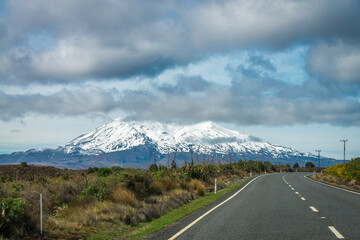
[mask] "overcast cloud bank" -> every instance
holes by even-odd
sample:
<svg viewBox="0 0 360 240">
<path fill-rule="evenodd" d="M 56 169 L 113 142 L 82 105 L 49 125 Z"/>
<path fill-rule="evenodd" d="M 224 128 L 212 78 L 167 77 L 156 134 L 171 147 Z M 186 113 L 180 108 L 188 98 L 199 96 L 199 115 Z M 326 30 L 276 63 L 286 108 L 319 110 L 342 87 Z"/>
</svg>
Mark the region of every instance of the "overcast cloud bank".
<svg viewBox="0 0 360 240">
<path fill-rule="evenodd" d="M 0 85 L 0 119 L 4 122 L 22 118 L 28 114 L 39 114 L 53 116 L 75 116 L 118 111 L 125 112 L 128 118 L 136 119 L 201 121 L 210 120 L 235 123 L 245 125 L 268 125 L 322 123 L 345 126 L 360 126 L 360 1 L 319 0 L 315 1 L 231 1 L 101 1 L 55 1 L 35 0 L 30 2 L 6 1 L 2 3 L 0 15 Z M 231 53 L 235 51 L 257 51 L 247 57 L 247 63 L 226 69 L 231 79 L 231 84 L 210 81 L 200 74 L 176 76 L 165 83 L 159 83 L 157 77 L 166 70 L 176 67 L 186 67 L 211 56 Z M 297 84 L 290 83 L 289 79 L 273 77 L 278 70 L 271 58 L 262 56 L 261 52 L 280 52 L 292 49 L 297 45 L 309 46 L 305 64 L 309 79 Z M 46 86 L 79 84 L 84 89 L 71 91 L 63 89 L 56 93 L 22 94 L 10 94 L 5 91 L 7 87 L 26 88 L 34 84 Z M 104 82 L 115 81 L 119 84 L 130 79 L 150 81 L 149 87 L 120 91 L 113 89 L 89 86 L 89 81 Z"/>
</svg>

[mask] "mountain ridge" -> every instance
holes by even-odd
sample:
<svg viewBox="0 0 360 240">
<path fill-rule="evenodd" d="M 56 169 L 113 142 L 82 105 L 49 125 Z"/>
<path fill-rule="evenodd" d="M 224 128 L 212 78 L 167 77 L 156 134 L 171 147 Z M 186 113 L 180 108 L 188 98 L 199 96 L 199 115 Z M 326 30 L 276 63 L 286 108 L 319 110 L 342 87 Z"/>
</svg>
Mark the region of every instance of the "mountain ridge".
<svg viewBox="0 0 360 240">
<path fill-rule="evenodd" d="M 119 118 L 103 125 L 86 134 L 81 135 L 64 145 L 51 149 L 33 149 L 23 152 L 19 152 L 6 155 L 0 155 L 0 163 L 6 162 L 15 163 L 27 159 L 37 164 L 46 164 L 72 168 L 86 168 L 90 166 L 105 166 L 118 165 L 145 168 L 152 153 L 156 152 L 159 163 L 166 164 L 170 154 L 178 153 L 176 159 L 180 166 L 185 159 L 190 160 L 190 147 L 193 153 L 218 159 L 223 159 L 230 156 L 247 160 L 251 159 L 276 163 L 286 163 L 312 161 L 317 162 L 317 157 L 313 154 L 299 151 L 292 148 L 273 144 L 262 141 L 258 138 L 235 130 L 228 129 L 210 121 L 187 125 L 183 125 L 171 123 L 167 124 L 158 122 L 144 121 L 123 121 Z"/>
</svg>

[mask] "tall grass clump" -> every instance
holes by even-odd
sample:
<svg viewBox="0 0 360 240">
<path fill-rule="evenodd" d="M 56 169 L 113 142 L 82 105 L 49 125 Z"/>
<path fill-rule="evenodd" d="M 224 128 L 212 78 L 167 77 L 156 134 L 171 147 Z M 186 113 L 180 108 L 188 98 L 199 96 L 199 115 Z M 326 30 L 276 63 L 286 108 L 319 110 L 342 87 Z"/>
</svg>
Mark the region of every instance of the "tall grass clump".
<svg viewBox="0 0 360 240">
<path fill-rule="evenodd" d="M 129 189 L 122 187 L 115 189 L 111 194 L 111 198 L 114 202 L 118 202 L 128 206 L 135 207 L 138 205 L 138 201 L 136 198 L 135 194 Z"/>
</svg>

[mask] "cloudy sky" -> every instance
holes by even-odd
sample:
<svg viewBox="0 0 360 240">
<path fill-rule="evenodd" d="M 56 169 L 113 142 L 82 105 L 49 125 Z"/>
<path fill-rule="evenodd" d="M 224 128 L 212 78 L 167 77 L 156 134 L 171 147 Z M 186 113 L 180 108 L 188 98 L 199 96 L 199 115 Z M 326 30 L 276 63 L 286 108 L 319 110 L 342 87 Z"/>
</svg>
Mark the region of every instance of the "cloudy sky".
<svg viewBox="0 0 360 240">
<path fill-rule="evenodd" d="M 356 0 L 266 1 L 231 0 L 227 1 L 145 0 L 98 1 L 92 0 L 37 0 L 25 1 L 0 0 L 0 154 L 37 147 L 53 147 L 64 144 L 74 138 L 118 117 L 126 119 L 187 122 L 191 123 L 207 120 L 218 122 L 224 126 L 257 136 L 266 141 L 314 153 L 314 149 L 322 149 L 322 155 L 342 159 L 343 146 L 338 139 L 349 139 L 347 146 L 347 158 L 360 157 L 360 2 Z"/>
</svg>

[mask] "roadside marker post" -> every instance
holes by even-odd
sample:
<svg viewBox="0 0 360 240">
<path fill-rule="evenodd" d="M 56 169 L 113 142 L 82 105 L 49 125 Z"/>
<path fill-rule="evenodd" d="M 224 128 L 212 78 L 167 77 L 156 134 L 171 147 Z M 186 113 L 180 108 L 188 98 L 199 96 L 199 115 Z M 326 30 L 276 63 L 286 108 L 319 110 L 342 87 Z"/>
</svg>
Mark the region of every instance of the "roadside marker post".
<svg viewBox="0 0 360 240">
<path fill-rule="evenodd" d="M 40 229 L 41 235 L 43 232 L 43 228 L 42 213 L 42 193 L 40 193 Z"/>
<path fill-rule="evenodd" d="M 250 170 L 250 177 L 252 177 L 252 170 Z"/>
<path fill-rule="evenodd" d="M 215 184 L 214 191 L 215 195 L 217 191 L 217 179 L 215 179 Z"/>
</svg>

